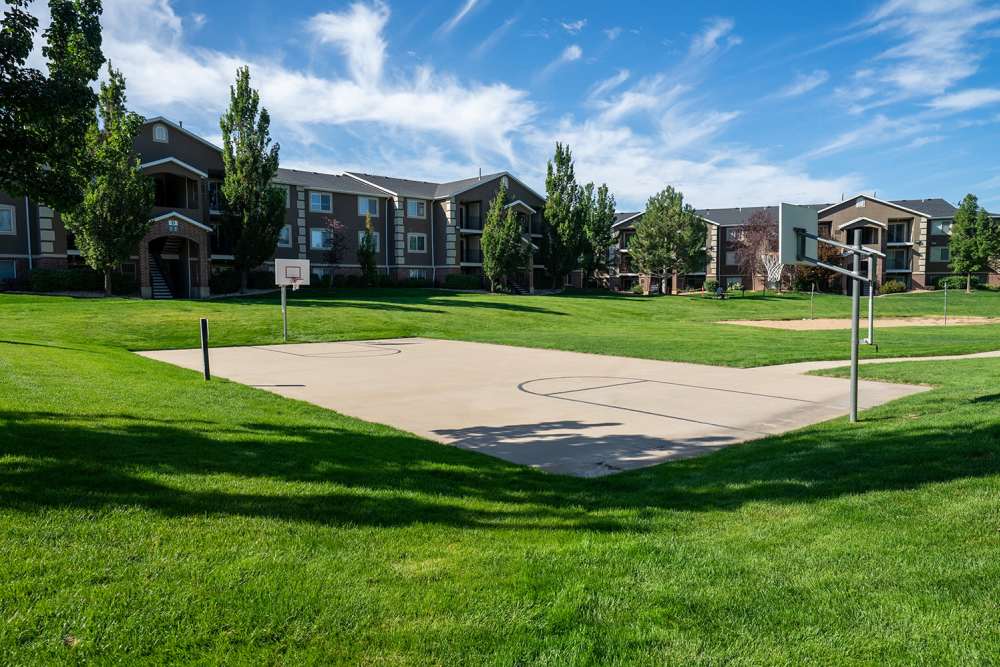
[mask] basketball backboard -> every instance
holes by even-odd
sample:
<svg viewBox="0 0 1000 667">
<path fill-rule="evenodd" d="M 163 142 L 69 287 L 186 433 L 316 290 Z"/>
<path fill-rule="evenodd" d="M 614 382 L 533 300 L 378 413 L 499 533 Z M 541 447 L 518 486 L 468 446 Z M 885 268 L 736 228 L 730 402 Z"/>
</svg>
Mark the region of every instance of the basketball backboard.
<svg viewBox="0 0 1000 667">
<path fill-rule="evenodd" d="M 310 285 L 310 264 L 309 260 L 303 259 L 275 259 L 275 284 L 278 286 L 291 286 L 296 287 Z"/>
<path fill-rule="evenodd" d="M 814 208 L 782 203 L 779 210 L 779 255 L 782 263 L 786 265 L 800 265 L 809 264 L 806 257 L 816 261 L 818 254 L 818 244 L 815 238 L 799 237 L 795 229 L 800 229 L 815 237 L 818 233 L 818 211 Z"/>
</svg>

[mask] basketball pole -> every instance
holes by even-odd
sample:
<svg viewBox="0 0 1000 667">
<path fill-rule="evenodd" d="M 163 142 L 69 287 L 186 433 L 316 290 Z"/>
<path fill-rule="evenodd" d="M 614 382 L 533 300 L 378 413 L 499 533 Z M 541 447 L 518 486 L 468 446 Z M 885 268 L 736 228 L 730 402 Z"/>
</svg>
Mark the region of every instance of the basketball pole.
<svg viewBox="0 0 1000 667">
<path fill-rule="evenodd" d="M 283 325 L 283 342 L 287 342 L 288 335 L 287 314 L 287 286 L 283 284 L 281 287 L 281 305 Z"/>
<path fill-rule="evenodd" d="M 859 365 L 859 338 L 861 282 L 860 277 L 860 262 L 862 246 L 862 230 L 859 228 L 854 230 L 854 243 L 856 251 L 853 255 L 853 272 L 855 276 L 852 280 L 851 360 L 850 379 L 850 423 L 858 422 L 858 387 Z"/>
</svg>

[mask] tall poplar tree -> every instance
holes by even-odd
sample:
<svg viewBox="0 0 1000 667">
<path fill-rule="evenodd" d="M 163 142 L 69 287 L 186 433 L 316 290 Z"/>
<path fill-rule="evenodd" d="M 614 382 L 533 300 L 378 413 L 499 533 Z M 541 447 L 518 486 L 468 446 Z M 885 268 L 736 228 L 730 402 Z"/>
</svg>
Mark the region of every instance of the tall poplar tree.
<svg viewBox="0 0 1000 667">
<path fill-rule="evenodd" d="M 951 237 L 949 243 L 950 265 L 953 271 L 966 277 L 966 291 L 971 293 L 971 282 L 973 273 L 988 272 L 1000 253 L 1000 234 L 995 223 L 986 211 L 979 206 L 977 196 L 967 193 L 955 214 Z"/>
<path fill-rule="evenodd" d="M 582 200 L 584 225 L 585 247 L 583 255 L 583 266 L 586 276 L 593 278 L 601 271 L 606 271 L 608 266 L 608 252 L 613 240 L 613 230 L 616 202 L 605 183 L 595 189 L 591 183 L 585 186 Z"/>
<path fill-rule="evenodd" d="M 0 20 L 0 178 L 0 189 L 16 196 L 27 196 L 63 211 L 75 208 L 82 201 L 84 187 L 90 175 L 86 160 L 88 154 L 86 138 L 92 123 L 97 96 L 92 89 L 104 60 L 101 50 L 101 0 L 48 0 L 51 22 L 43 36 L 42 56 L 46 59 L 47 73 L 25 65 L 34 45 L 39 22 L 28 10 L 31 0 L 6 0 L 6 10 Z"/>
<path fill-rule="evenodd" d="M 104 275 L 104 292 L 109 296 L 112 291 L 111 275 L 114 269 L 129 259 L 151 225 L 150 212 L 154 202 L 154 186 L 152 180 L 142 172 L 138 156 L 134 153 L 134 141 L 144 122 L 143 117 L 126 109 L 126 82 L 121 73 L 109 66 L 109 79 L 100 86 L 97 119 L 93 120 L 85 141 L 86 159 L 90 167 L 90 177 L 85 186 L 83 200 L 80 205 L 64 212 L 62 219 L 67 229 L 74 233 L 79 250 L 87 265 Z"/>
<path fill-rule="evenodd" d="M 554 287 L 561 287 L 567 275 L 578 267 L 584 242 L 583 219 L 583 210 L 581 206 L 581 189 L 576 181 L 572 155 L 569 147 L 557 142 L 553 159 L 547 163 L 546 188 L 545 223 L 541 247 L 543 260 L 549 273 L 555 282 Z"/>
<path fill-rule="evenodd" d="M 249 67 L 238 68 L 235 85 L 230 88 L 230 105 L 220 120 L 224 146 L 223 157 L 225 172 L 223 187 L 227 217 L 236 234 L 234 251 L 235 265 L 241 276 L 241 293 L 246 290 L 249 272 L 273 255 L 285 218 L 285 191 L 271 184 L 278 170 L 280 145 L 272 142 L 269 130 L 270 119 L 267 109 L 259 107 L 259 93 L 250 86 Z"/>
<path fill-rule="evenodd" d="M 513 208 L 507 208 L 507 188 L 501 184 L 489 207 L 481 236 L 481 244 L 483 273 L 490 282 L 492 292 L 498 284 L 509 284 L 510 278 L 528 262 L 527 245 L 523 236 L 521 227 Z"/>
<path fill-rule="evenodd" d="M 675 273 L 684 274 L 703 270 L 709 256 L 706 250 L 707 226 L 695 213 L 693 208 L 684 202 L 682 193 L 669 186 L 648 200 L 645 212 L 629 245 L 630 254 L 642 273 L 661 279 L 661 292 L 666 294 L 666 280 Z"/>
</svg>

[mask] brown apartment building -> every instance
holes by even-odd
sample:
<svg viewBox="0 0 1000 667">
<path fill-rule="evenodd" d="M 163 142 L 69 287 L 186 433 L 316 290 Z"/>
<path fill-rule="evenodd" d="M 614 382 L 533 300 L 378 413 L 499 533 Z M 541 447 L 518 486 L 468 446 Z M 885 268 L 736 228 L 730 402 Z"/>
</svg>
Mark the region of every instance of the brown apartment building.
<svg viewBox="0 0 1000 667">
<path fill-rule="evenodd" d="M 920 289 L 936 285 L 937 280 L 950 274 L 948 247 L 956 207 L 941 198 L 887 201 L 862 193 L 838 203 L 809 205 L 817 210 L 820 235 L 845 243 L 849 242 L 847 228 L 862 225 L 862 243 L 885 254 L 887 258 L 878 265 L 878 284 L 894 279 L 902 282 L 909 289 Z M 681 289 L 698 289 L 708 280 L 714 279 L 724 286 L 736 283 L 759 288 L 751 276 L 746 276 L 736 260 L 742 229 L 756 213 L 764 211 L 777 226 L 778 206 L 702 209 L 696 212 L 709 227 L 708 251 L 710 259 L 704 271 L 680 277 Z M 629 241 L 643 217 L 641 212 L 619 214 L 615 224 L 616 244 L 614 248 L 612 286 L 625 291 L 638 282 L 639 276 L 628 252 Z M 984 282 L 1000 282 L 1000 274 L 978 276 Z M 846 290 L 847 284 L 838 280 L 836 286 Z"/>
<path fill-rule="evenodd" d="M 526 243 L 541 232 L 544 199 L 507 171 L 446 183 L 433 183 L 357 173 L 326 174 L 280 168 L 274 182 L 286 191 L 286 221 L 273 256 L 309 259 L 314 275 L 360 272 L 356 254 L 367 216 L 373 221 L 379 269 L 398 279 L 412 278 L 441 283 L 449 273 L 481 274 L 479 239 L 487 207 L 502 183 L 506 184 L 514 208 L 524 225 Z M 178 124 L 161 117 L 147 120 L 134 144 L 144 171 L 154 179 L 156 192 L 152 227 L 122 271 L 134 274 L 142 297 L 171 298 L 200 298 L 208 296 L 210 274 L 232 266 L 232 244 L 222 224 L 221 186 L 224 174 L 221 149 Z M 61 268 L 81 263 L 71 235 L 63 227 L 58 212 L 40 204 L 0 192 L 0 282 L 35 268 Z M 341 223 L 346 245 L 335 263 L 330 252 L 330 219 Z M 519 282 L 532 285 L 540 271 L 533 268 Z"/>
</svg>

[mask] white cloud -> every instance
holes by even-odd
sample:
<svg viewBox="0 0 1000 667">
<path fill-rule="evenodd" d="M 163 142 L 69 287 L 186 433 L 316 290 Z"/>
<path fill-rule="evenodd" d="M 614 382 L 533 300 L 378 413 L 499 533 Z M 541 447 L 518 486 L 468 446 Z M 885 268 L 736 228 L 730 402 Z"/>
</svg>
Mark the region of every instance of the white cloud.
<svg viewBox="0 0 1000 667">
<path fill-rule="evenodd" d="M 549 78 L 558 69 L 567 64 L 580 60 L 583 54 L 582 50 L 577 44 L 572 44 L 564 49 L 560 55 L 541 70 L 536 77 L 536 82 L 541 82 Z"/>
<path fill-rule="evenodd" d="M 824 157 L 850 149 L 862 144 L 866 145 L 876 145 L 909 138 L 936 128 L 936 125 L 931 124 L 915 116 L 894 119 L 884 115 L 878 115 L 871 121 L 857 128 L 841 133 L 825 144 L 807 154 L 808 158 Z"/>
<path fill-rule="evenodd" d="M 733 19 L 728 18 L 715 18 L 708 21 L 703 31 L 693 38 L 690 46 L 689 53 L 692 57 L 702 57 L 707 56 L 720 49 L 735 46 L 743 42 L 741 37 L 731 34 L 735 26 Z"/>
<path fill-rule="evenodd" d="M 784 98 L 793 98 L 808 93 L 821 86 L 829 80 L 829 73 L 825 70 L 819 69 L 807 74 L 799 73 L 793 81 L 777 93 L 777 97 Z"/>
<path fill-rule="evenodd" d="M 454 16 L 441 26 L 440 30 L 445 33 L 452 31 L 458 24 L 462 22 L 471 11 L 478 5 L 480 0 L 466 0 Z"/>
<path fill-rule="evenodd" d="M 990 105 L 1000 103 L 1000 89 L 994 88 L 969 89 L 954 93 L 941 96 L 931 101 L 928 105 L 935 110 L 953 112 L 963 112 Z"/>
<path fill-rule="evenodd" d="M 574 35 L 580 32 L 587 24 L 587 19 L 579 19 L 579 20 L 568 22 L 560 22 L 561 27 L 569 33 Z"/>
<path fill-rule="evenodd" d="M 603 31 L 607 38 L 611 41 L 616 41 L 623 31 L 623 28 L 619 27 L 612 27 L 614 28 L 607 29 Z"/>
<path fill-rule="evenodd" d="M 346 56 L 353 79 L 361 84 L 377 81 L 381 76 L 385 58 L 386 44 L 382 37 L 382 32 L 389 18 L 389 9 L 383 2 L 377 2 L 371 5 L 359 3 L 353 4 L 345 13 L 327 12 L 315 15 L 308 20 L 307 29 L 322 44 L 332 44 Z"/>
<path fill-rule="evenodd" d="M 589 93 L 588 97 L 593 100 L 598 100 L 602 98 L 610 92 L 616 89 L 626 82 L 630 77 L 630 73 L 628 69 L 620 69 L 617 73 L 606 79 L 600 81 L 593 85 Z"/>
<path fill-rule="evenodd" d="M 474 53 L 478 58 L 492 50 L 517 22 L 520 18 L 518 15 L 507 19 L 495 29 L 474 49 Z"/>
</svg>

